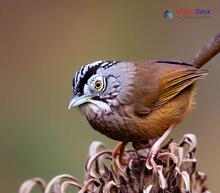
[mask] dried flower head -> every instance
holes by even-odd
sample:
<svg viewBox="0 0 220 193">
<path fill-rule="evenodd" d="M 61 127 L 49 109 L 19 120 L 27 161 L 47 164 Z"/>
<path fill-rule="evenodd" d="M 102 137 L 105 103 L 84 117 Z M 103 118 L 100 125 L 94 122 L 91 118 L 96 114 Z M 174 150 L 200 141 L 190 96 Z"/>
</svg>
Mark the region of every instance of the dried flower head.
<svg viewBox="0 0 220 193">
<path fill-rule="evenodd" d="M 148 193 L 211 193 L 205 186 L 206 176 L 204 173 L 198 172 L 196 167 L 197 163 L 195 156 L 195 152 L 197 144 L 196 137 L 191 134 L 186 134 L 179 143 L 172 142 L 172 140 L 159 150 L 154 160 L 156 165 L 155 169 L 147 169 L 146 164 L 147 157 L 150 147 L 139 150 L 125 150 L 124 157 L 128 160 L 127 164 L 122 164 L 119 159 L 119 156 L 113 157 L 112 155 L 112 151 L 106 149 L 106 147 L 100 142 L 94 142 L 90 145 L 89 152 L 89 157 L 86 163 L 85 170 L 85 177 L 83 185 L 80 185 L 78 181 L 73 176 L 65 174 L 54 177 L 47 185 L 42 179 L 36 178 L 27 181 L 22 184 L 18 193 L 30 193 L 34 186 L 39 186 L 42 193 L 65 193 L 68 187 L 72 186 L 72 187 L 76 188 L 79 193 L 141 193 L 139 192 Z"/>
</svg>

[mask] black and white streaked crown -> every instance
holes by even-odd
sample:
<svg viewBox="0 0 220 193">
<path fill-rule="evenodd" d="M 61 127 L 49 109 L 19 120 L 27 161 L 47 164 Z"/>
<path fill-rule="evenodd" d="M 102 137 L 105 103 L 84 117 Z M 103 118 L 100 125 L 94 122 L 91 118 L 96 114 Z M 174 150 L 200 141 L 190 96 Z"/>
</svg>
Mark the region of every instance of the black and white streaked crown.
<svg viewBox="0 0 220 193">
<path fill-rule="evenodd" d="M 75 95 L 78 94 L 82 95 L 83 94 L 83 90 L 84 86 L 87 82 L 90 77 L 95 74 L 98 69 L 98 68 L 102 67 L 106 69 L 107 68 L 111 67 L 111 66 L 116 64 L 121 61 L 98 61 L 82 66 L 75 74 L 75 78 L 74 76 L 72 83 L 72 88 Z"/>
</svg>

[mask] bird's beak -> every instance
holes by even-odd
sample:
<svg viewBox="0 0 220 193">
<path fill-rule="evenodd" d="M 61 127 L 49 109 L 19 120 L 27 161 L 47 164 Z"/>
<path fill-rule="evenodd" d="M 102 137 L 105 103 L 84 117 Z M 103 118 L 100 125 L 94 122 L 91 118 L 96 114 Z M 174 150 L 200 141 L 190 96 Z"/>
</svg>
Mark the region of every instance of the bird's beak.
<svg viewBox="0 0 220 193">
<path fill-rule="evenodd" d="M 72 98 L 68 106 L 68 110 L 69 109 L 72 107 L 80 106 L 81 105 L 85 103 L 90 102 L 91 96 L 88 95 L 78 96 L 77 95 L 73 98 Z"/>
</svg>

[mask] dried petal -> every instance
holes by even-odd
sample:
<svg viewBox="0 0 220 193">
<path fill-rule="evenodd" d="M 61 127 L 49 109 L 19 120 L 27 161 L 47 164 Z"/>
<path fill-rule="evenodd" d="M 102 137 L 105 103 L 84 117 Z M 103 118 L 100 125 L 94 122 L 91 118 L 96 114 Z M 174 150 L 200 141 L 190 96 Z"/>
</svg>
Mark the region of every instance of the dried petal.
<svg viewBox="0 0 220 193">
<path fill-rule="evenodd" d="M 152 183 L 151 185 L 147 186 L 147 188 L 143 190 L 143 193 L 150 193 L 152 188 L 153 188 L 153 187 Z"/>
<path fill-rule="evenodd" d="M 81 186 L 77 183 L 79 182 L 72 176 L 67 174 L 61 174 L 63 175 L 59 175 L 53 178 L 48 184 L 44 192 L 45 193 L 49 193 L 51 192 L 56 193 L 60 193 L 61 191 L 61 187 L 60 183 L 64 180 L 72 181 L 73 182 L 77 184 L 77 186 Z"/>
<path fill-rule="evenodd" d="M 38 186 L 41 190 L 41 192 L 44 192 L 46 186 L 46 182 L 43 179 L 39 178 L 35 178 L 33 179 L 28 180 L 24 182 L 23 182 L 21 186 L 20 185 L 19 193 L 30 193 L 35 186 Z"/>
</svg>

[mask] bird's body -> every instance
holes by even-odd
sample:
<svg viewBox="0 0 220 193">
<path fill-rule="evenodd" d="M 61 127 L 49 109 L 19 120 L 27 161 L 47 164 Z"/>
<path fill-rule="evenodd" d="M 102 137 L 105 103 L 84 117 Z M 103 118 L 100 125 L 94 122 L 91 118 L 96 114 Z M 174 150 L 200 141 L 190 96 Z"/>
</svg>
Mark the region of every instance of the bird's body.
<svg viewBox="0 0 220 193">
<path fill-rule="evenodd" d="M 178 63 L 174 64 L 157 62 L 138 62 L 136 63 L 120 62 L 113 67 L 118 69 L 118 73 L 124 74 L 123 81 L 131 82 L 127 86 L 126 100 L 114 98 L 111 104 L 111 112 L 100 110 L 93 105 L 95 104 L 88 104 L 80 106 L 80 108 L 87 118 L 92 127 L 95 129 L 111 138 L 121 141 L 140 141 L 155 138 L 162 135 L 166 129 L 170 127 L 172 123 L 179 123 L 191 109 L 192 97 L 194 90 L 193 86 L 191 84 L 206 74 L 204 71 L 198 70 L 187 64 Z M 180 86 L 172 95 L 165 96 L 163 98 L 161 90 L 166 89 L 173 93 L 173 88 L 165 88 L 169 81 L 171 87 L 175 84 L 179 84 L 179 81 L 184 78 L 185 80 L 185 84 Z M 120 66 L 125 66 L 126 64 L 127 71 L 120 72 Z M 131 81 L 125 80 L 130 76 Z M 177 73 L 179 73 L 179 77 L 177 79 Z M 185 72 L 189 73 L 187 76 Z M 130 73 L 133 75 L 128 75 Z"/>
<path fill-rule="evenodd" d="M 199 79 L 203 78 L 208 72 L 200 69 L 204 64 L 220 51 L 220 34 L 212 42 L 201 50 L 192 64 L 173 61 L 159 61 L 137 62 L 109 61 L 98 61 L 84 66 L 77 72 L 73 81 L 73 90 L 76 97 L 70 102 L 70 106 L 79 106 L 81 111 L 85 114 L 89 122 L 94 129 L 109 137 L 119 141 L 128 142 L 130 141 L 136 144 L 143 141 L 160 137 L 171 125 L 179 123 L 191 110 L 195 88 L 195 82 Z"/>
</svg>

